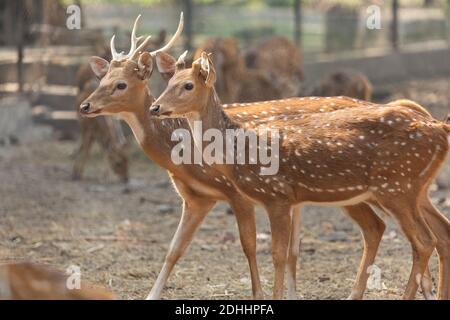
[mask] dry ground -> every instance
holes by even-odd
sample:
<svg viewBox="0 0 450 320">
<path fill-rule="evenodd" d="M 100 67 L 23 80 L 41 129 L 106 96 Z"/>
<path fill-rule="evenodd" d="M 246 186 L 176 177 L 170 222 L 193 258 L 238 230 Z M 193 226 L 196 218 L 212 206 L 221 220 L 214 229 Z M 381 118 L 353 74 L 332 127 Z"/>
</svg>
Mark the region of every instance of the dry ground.
<svg viewBox="0 0 450 320">
<path fill-rule="evenodd" d="M 81 266 L 83 279 L 110 288 L 122 299 L 139 299 L 145 297 L 155 280 L 180 216 L 180 200 L 173 189 L 164 170 L 145 158 L 137 147 L 132 147 L 131 175 L 134 179 L 128 188 L 120 185 L 110 171 L 104 158 L 96 149 L 87 167 L 86 177 L 81 183 L 70 180 L 72 160 L 71 155 L 77 145 L 73 142 L 62 142 L 47 138 L 43 141 L 0 148 L 0 262 L 22 259 L 48 264 L 62 270 L 71 265 Z M 225 298 L 244 299 L 251 296 L 249 274 L 245 258 L 240 247 L 234 217 L 225 213 L 226 205 L 218 205 L 208 216 L 188 251 L 176 267 L 162 298 L 217 299 Z M 303 237 L 298 276 L 299 295 L 304 299 L 342 299 L 348 295 L 355 276 L 362 247 L 358 230 L 335 208 L 307 207 L 303 214 Z M 389 225 L 375 263 L 382 271 L 383 290 L 368 290 L 367 299 L 400 299 L 410 268 L 410 248 L 394 224 L 388 220 Z M 436 116 L 441 117 L 449 111 L 450 81 L 443 79 L 402 83 L 388 89 L 396 91 L 395 97 L 410 97 L 430 108 Z M 266 293 L 270 293 L 272 277 L 269 230 L 265 212 L 258 212 L 258 259 Z M 446 215 L 450 217 L 450 160 L 438 179 L 447 188 L 432 192 L 433 200 Z M 430 263 L 436 273 L 436 257 Z"/>
</svg>

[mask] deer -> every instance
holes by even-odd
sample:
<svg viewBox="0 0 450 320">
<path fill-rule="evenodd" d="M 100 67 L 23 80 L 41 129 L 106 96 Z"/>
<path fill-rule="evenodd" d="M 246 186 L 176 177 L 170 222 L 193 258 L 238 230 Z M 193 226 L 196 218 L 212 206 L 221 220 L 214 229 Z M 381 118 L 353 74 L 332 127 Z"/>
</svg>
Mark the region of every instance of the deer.
<svg viewBox="0 0 450 320">
<path fill-rule="evenodd" d="M 373 93 L 372 85 L 367 77 L 363 73 L 351 71 L 343 70 L 334 72 L 328 75 L 317 84 L 315 86 L 309 96 L 320 96 L 324 97 L 331 96 L 345 96 L 363 100 L 370 101 L 372 97 L 372 91 Z"/>
<path fill-rule="evenodd" d="M 148 80 L 153 70 L 152 56 L 158 56 L 157 64 L 172 64 L 172 57 L 164 52 L 170 48 L 182 30 L 182 18 L 173 39 L 162 49 L 156 52 L 139 52 L 136 48 L 136 44 L 132 44 L 133 50 L 126 56 L 116 54 L 112 40 L 111 45 L 114 59 L 110 62 L 98 57 L 92 57 L 90 63 L 94 72 L 101 81 L 98 87 L 80 106 L 81 116 L 92 118 L 102 115 L 115 115 L 125 120 L 131 128 L 140 146 L 148 157 L 167 170 L 178 193 L 183 199 L 183 212 L 182 217 L 168 252 L 162 269 L 147 299 L 158 299 L 171 271 L 188 246 L 195 232 L 214 203 L 218 201 L 227 201 L 234 211 L 237 220 L 241 243 L 249 264 L 251 276 L 253 298 L 263 298 L 256 260 L 256 231 L 253 204 L 240 194 L 224 176 L 209 166 L 189 165 L 174 165 L 171 159 L 171 152 L 175 144 L 170 138 L 174 130 L 179 128 L 190 129 L 185 119 L 173 119 L 161 120 L 148 118 L 147 106 L 155 100 L 147 86 Z M 373 263 L 377 248 L 384 230 L 384 224 L 369 206 L 363 204 L 345 207 L 348 214 L 361 228 L 365 243 L 365 250 L 361 264 L 365 266 L 364 270 Z M 295 270 L 299 247 L 299 233 L 292 234 L 293 242 L 290 259 L 289 298 L 295 298 Z M 368 275 L 366 271 L 358 275 L 351 298 L 358 299 L 362 297 L 365 289 Z M 246 112 L 247 104 L 228 105 L 229 111 L 241 109 L 241 113 L 233 117 L 238 121 Z M 294 208 L 294 220 L 298 222 L 292 230 L 298 230 L 300 226 L 299 208 Z M 303 108 L 303 112 L 320 112 L 319 108 Z M 374 221 L 371 228 L 362 228 L 368 221 Z M 136 23 L 131 38 L 135 38 Z"/>
<path fill-rule="evenodd" d="M 94 119 L 90 119 L 79 117 L 81 138 L 79 147 L 75 154 L 75 159 L 71 177 L 75 180 L 81 179 L 88 156 L 94 142 L 98 141 L 100 145 L 107 155 L 109 162 L 111 168 L 123 183 L 127 183 L 129 179 L 128 164 L 128 157 L 126 152 L 127 140 L 121 124 L 118 120 L 111 117 L 99 117 Z M 97 88 L 99 81 L 88 63 L 80 66 L 77 72 L 76 79 L 78 90 L 76 101 L 76 110 L 78 110 L 79 105 Z M 96 44 L 96 51 L 101 53 L 100 56 L 104 59 L 111 59 L 110 48 L 104 44 L 102 39 L 102 42 Z M 161 30 L 158 38 L 149 42 L 146 48 L 156 48 L 163 44 L 165 39 L 165 30 Z"/>
<path fill-rule="evenodd" d="M 301 51 L 296 44 L 286 37 L 280 36 L 273 36 L 265 39 L 257 46 L 253 49 L 247 52 L 245 59 L 247 67 L 251 70 L 255 69 L 259 70 L 268 75 L 272 82 L 273 87 L 279 91 L 279 98 L 293 97 L 297 95 L 299 90 L 299 85 L 304 80 L 303 69 L 303 56 Z"/>
<path fill-rule="evenodd" d="M 217 91 L 219 95 L 224 103 L 251 102 L 295 96 L 298 92 L 298 88 L 291 87 L 287 84 L 296 83 L 303 78 L 301 67 L 302 61 L 301 53 L 290 40 L 283 37 L 273 37 L 264 41 L 258 48 L 257 54 L 252 52 L 245 56 L 240 52 L 237 41 L 230 37 L 222 38 L 210 38 L 201 46 L 195 52 L 193 58 L 198 59 L 203 51 L 212 52 L 217 74 Z M 276 44 L 282 44 L 282 46 L 276 46 Z M 278 63 L 273 63 L 276 59 Z M 296 61 L 291 64 L 290 61 Z M 245 65 L 248 62 L 250 66 Z M 277 57 L 277 59 L 270 58 Z"/>
<path fill-rule="evenodd" d="M 157 62 L 160 72 L 170 74 L 170 79 L 164 91 L 149 108 L 151 115 L 160 119 L 184 117 L 189 124 L 195 145 L 200 152 L 202 159 L 226 176 L 240 192 L 253 202 L 262 206 L 268 214 L 272 232 L 272 251 L 274 270 L 273 299 L 282 299 L 284 290 L 284 273 L 288 259 L 288 250 L 291 237 L 292 209 L 307 203 L 340 206 L 366 204 L 380 208 L 397 222 L 412 247 L 413 262 L 408 281 L 403 295 L 403 299 L 413 299 L 427 271 L 428 260 L 435 248 L 438 252 L 440 269 L 438 295 L 441 299 L 448 299 L 450 269 L 450 222 L 432 204 L 428 195 L 429 185 L 444 162 L 449 150 L 448 139 L 450 125 L 434 119 L 420 107 L 413 105 L 380 105 L 345 97 L 315 97 L 265 101 L 246 106 L 258 124 L 255 129 L 248 130 L 257 137 L 268 131 L 278 130 L 271 137 L 270 148 L 262 143 L 258 147 L 268 154 L 276 145 L 274 158 L 282 161 L 278 169 L 267 176 L 268 170 L 261 162 L 239 163 L 235 143 L 239 134 L 245 134 L 247 125 L 233 120 L 224 111 L 214 87 L 216 78 L 214 66 L 210 56 L 204 51 L 190 68 L 186 68 L 182 55 L 174 64 L 168 66 Z M 219 140 L 225 146 L 232 141 L 231 147 L 225 151 L 219 147 L 214 147 L 215 156 L 203 153 L 203 139 L 205 134 Z M 297 116 L 296 109 L 312 105 L 319 107 L 322 112 Z M 278 112 L 279 116 L 259 119 L 258 114 Z M 244 144 L 243 155 L 252 155 L 249 145 Z M 327 112 L 327 107 L 340 104 L 340 109 Z M 227 135 L 227 130 L 236 134 L 230 139 Z"/>
<path fill-rule="evenodd" d="M 127 183 L 129 179 L 128 164 L 128 158 L 126 152 L 126 139 L 121 124 L 118 120 L 111 118 L 106 118 L 102 117 L 95 119 L 79 118 L 81 139 L 80 144 L 75 154 L 75 159 L 72 172 L 72 180 L 81 180 L 88 156 L 94 142 L 98 141 L 103 150 L 106 152 L 111 168 L 115 174 L 119 177 L 121 182 Z M 76 101 L 77 106 L 97 88 L 98 84 L 98 78 L 92 76 L 92 72 L 90 68 L 88 69 L 82 66 L 77 74 L 78 84 L 78 91 Z"/>
<path fill-rule="evenodd" d="M 0 300 L 116 300 L 117 298 L 110 291 L 80 282 L 80 287 L 74 286 L 72 289 L 68 284 L 68 277 L 62 273 L 46 266 L 41 265 L 29 262 L 17 262 L 0 265 Z"/>
</svg>

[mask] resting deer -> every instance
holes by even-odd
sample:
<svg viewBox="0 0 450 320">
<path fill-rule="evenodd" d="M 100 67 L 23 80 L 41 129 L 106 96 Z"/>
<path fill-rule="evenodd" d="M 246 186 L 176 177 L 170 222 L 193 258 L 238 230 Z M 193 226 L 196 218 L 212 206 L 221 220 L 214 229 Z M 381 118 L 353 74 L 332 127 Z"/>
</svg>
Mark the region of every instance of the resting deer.
<svg viewBox="0 0 450 320">
<path fill-rule="evenodd" d="M 324 97 L 331 96 L 346 96 L 356 98 L 362 100 L 370 101 L 372 96 L 372 85 L 366 76 L 360 72 L 338 71 L 330 74 L 318 83 L 313 89 L 310 95 L 313 96 L 320 96 Z"/>
<path fill-rule="evenodd" d="M 80 283 L 80 287 L 71 288 L 67 286 L 68 282 L 68 276 L 44 266 L 26 262 L 14 263 L 0 265 L 0 300 L 112 300 L 117 298 L 112 293 L 104 289 L 92 287 L 84 283 Z"/>
<path fill-rule="evenodd" d="M 440 266 L 439 297 L 448 299 L 450 269 L 450 223 L 431 203 L 428 196 L 428 188 L 448 153 L 448 137 L 450 126 L 434 119 L 419 106 L 381 105 L 344 97 L 315 97 L 263 102 L 247 106 L 247 112 L 252 114 L 258 124 L 252 132 L 257 136 L 274 128 L 280 131 L 279 154 L 274 157 L 282 161 L 279 169 L 271 176 L 261 176 L 268 169 L 261 163 L 236 164 L 239 160 L 234 143 L 236 138 L 228 139 L 227 130 L 245 135 L 246 125 L 233 120 L 224 111 L 214 90 L 215 73 L 211 58 L 204 52 L 199 60 L 194 61 L 192 68 L 186 68 L 182 58 L 172 66 L 165 66 L 160 71 L 171 75 L 167 88 L 150 108 L 151 115 L 163 118 L 186 117 L 193 134 L 195 144 L 207 162 L 227 177 L 237 189 L 254 202 L 263 206 L 268 213 L 272 231 L 272 246 L 275 271 L 274 284 L 274 298 L 282 298 L 284 287 L 284 272 L 288 257 L 292 208 L 307 203 L 342 206 L 365 204 L 377 206 L 396 219 L 411 245 L 413 253 L 413 265 L 403 298 L 410 299 L 414 297 L 426 271 L 429 258 L 434 248 L 438 250 Z M 225 152 L 220 148 L 208 149 L 211 154 L 205 154 L 202 147 L 203 137 L 205 133 L 225 146 L 232 141 L 231 148 Z M 319 106 L 322 112 L 297 116 L 296 109 L 311 105 Z M 259 120 L 259 115 L 272 112 L 279 115 Z M 255 154 L 246 143 L 243 155 Z M 268 147 L 260 144 L 260 151 L 267 153 Z M 336 105 L 342 105 L 341 109 L 326 111 Z M 277 142 L 276 136 L 271 136 L 271 146 Z"/>
<path fill-rule="evenodd" d="M 253 204 L 245 198 L 241 196 L 224 176 L 209 166 L 187 165 L 173 165 L 170 155 L 175 144 L 170 138 L 174 130 L 180 128 L 189 129 L 188 123 L 183 119 L 165 120 L 148 119 L 146 109 L 154 99 L 147 87 L 148 78 L 152 71 L 153 65 L 151 57 L 155 53 L 142 53 L 128 54 L 128 57 L 118 57 L 113 49 L 114 58 L 110 65 L 106 60 L 96 57 L 92 58 L 91 65 L 97 76 L 102 79 L 97 90 L 80 106 L 80 113 L 89 118 L 101 115 L 116 114 L 127 121 L 147 156 L 169 171 L 169 174 L 184 202 L 182 219 L 174 238 L 162 270 L 149 297 L 154 299 L 159 297 L 170 272 L 189 244 L 196 229 L 216 201 L 224 200 L 228 202 L 235 212 L 239 228 L 243 248 L 249 262 L 254 297 L 259 298 L 263 297 L 256 262 L 256 236 Z M 368 205 L 362 204 L 344 208 L 351 218 L 355 220 L 362 229 L 365 242 L 365 251 L 361 264 L 363 270 L 373 263 L 378 245 L 384 230 L 384 225 Z M 298 222 L 294 226 L 290 256 L 289 298 L 295 297 L 295 268 L 299 245 L 299 235 L 298 231 L 300 219 L 297 208 L 295 208 L 294 220 Z M 365 289 L 368 272 L 359 272 L 351 298 L 361 298 Z M 234 107 L 230 106 L 229 111 L 241 110 L 233 115 L 233 119 L 246 121 L 245 116 L 248 104 L 238 104 Z M 173 57 L 159 51 L 159 64 L 172 64 Z M 301 112 L 318 113 L 320 108 L 305 108 Z M 181 31 L 181 24 L 171 43 L 173 43 Z M 365 228 L 369 221 L 372 228 Z M 165 50 L 171 47 L 167 45 Z M 431 289 L 427 291 L 431 295 Z"/>
</svg>

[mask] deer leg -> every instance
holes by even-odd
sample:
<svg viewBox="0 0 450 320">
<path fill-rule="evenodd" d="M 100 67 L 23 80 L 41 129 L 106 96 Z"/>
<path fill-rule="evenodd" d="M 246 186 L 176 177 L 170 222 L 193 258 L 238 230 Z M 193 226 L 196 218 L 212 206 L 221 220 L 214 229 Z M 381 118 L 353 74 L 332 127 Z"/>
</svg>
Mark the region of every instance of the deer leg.
<svg viewBox="0 0 450 320">
<path fill-rule="evenodd" d="M 91 148 L 94 141 L 93 128 L 91 125 L 83 125 L 82 123 L 81 130 L 81 144 L 77 153 L 74 164 L 72 174 L 72 179 L 77 180 L 81 179 L 84 168 L 86 162 Z M 85 121 L 96 121 L 90 119 L 88 120 L 82 120 Z"/>
<path fill-rule="evenodd" d="M 368 269 L 374 262 L 378 249 L 381 240 L 385 229 L 385 225 L 382 219 L 380 219 L 370 206 L 364 203 L 362 203 L 357 205 L 344 207 L 343 210 L 359 227 L 363 237 L 364 245 L 363 253 L 357 275 L 356 280 L 351 293 L 348 299 L 355 300 L 362 299 L 367 286 L 367 282 L 369 277 Z"/>
<path fill-rule="evenodd" d="M 301 214 L 299 206 L 294 206 L 291 211 L 291 217 L 292 221 L 291 226 L 291 233 L 290 237 L 289 246 L 287 266 L 287 290 L 288 288 L 287 296 L 289 300 L 296 300 L 296 273 L 297 261 L 299 253 L 301 241 L 300 231 L 301 225 Z"/>
<path fill-rule="evenodd" d="M 291 208 L 288 206 L 279 206 L 277 207 L 266 208 L 269 215 L 269 217 L 272 234 L 272 250 L 273 262 L 275 271 L 274 276 L 273 295 L 273 299 L 283 299 L 284 287 L 284 278 L 286 267 L 287 257 L 290 237 L 291 219 L 290 212 Z"/>
<path fill-rule="evenodd" d="M 450 224 L 449 220 L 436 209 L 429 199 L 428 195 L 424 194 L 421 198 L 420 203 L 421 208 L 423 211 L 424 216 L 429 226 L 437 238 L 436 248 L 439 256 L 439 273 L 438 294 L 438 298 L 447 300 L 449 299 L 450 279 Z M 433 299 L 433 296 L 429 297 Z"/>
<path fill-rule="evenodd" d="M 175 264 L 183 254 L 190 243 L 198 227 L 201 223 L 206 215 L 214 205 L 216 201 L 206 200 L 208 199 L 190 197 L 189 200 L 185 200 L 183 204 L 183 213 L 176 232 L 173 238 L 163 266 L 151 291 L 147 297 L 147 300 L 154 300 L 159 299 L 165 284 Z"/>
<path fill-rule="evenodd" d="M 263 299 L 264 295 L 261 283 L 257 264 L 256 253 L 256 226 L 254 206 L 246 203 L 230 201 L 230 205 L 235 215 L 239 230 L 241 244 L 249 265 L 251 277 L 253 298 L 256 299 Z"/>
<path fill-rule="evenodd" d="M 427 268 L 428 261 L 435 247 L 437 242 L 436 238 L 428 226 L 420 212 L 416 199 L 419 197 L 412 195 L 408 198 L 403 197 L 389 198 L 385 196 L 381 196 L 377 197 L 377 201 L 383 208 L 394 216 L 411 244 L 413 257 L 413 263 L 408 283 L 402 299 L 414 299 L 418 288 L 422 281 L 423 275 Z"/>
</svg>

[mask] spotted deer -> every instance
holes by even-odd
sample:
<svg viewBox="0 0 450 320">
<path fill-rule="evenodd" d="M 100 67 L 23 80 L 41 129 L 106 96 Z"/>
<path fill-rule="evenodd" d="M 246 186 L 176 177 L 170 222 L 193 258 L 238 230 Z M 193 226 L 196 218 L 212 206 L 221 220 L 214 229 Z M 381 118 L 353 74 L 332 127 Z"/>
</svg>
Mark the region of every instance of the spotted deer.
<svg viewBox="0 0 450 320">
<path fill-rule="evenodd" d="M 126 138 L 120 123 L 117 119 L 102 117 L 94 119 L 89 119 L 80 117 L 80 145 L 75 154 L 75 159 L 72 173 L 72 177 L 75 181 L 81 179 L 88 156 L 94 142 L 97 141 L 102 148 L 106 153 L 111 167 L 115 174 L 119 177 L 122 182 L 126 183 L 129 179 L 128 166 L 128 158 L 126 152 Z M 95 75 L 91 71 L 90 67 L 81 66 L 77 74 L 78 91 L 76 99 L 77 103 L 77 110 L 80 103 L 92 93 L 97 87 L 99 82 Z"/>
<path fill-rule="evenodd" d="M 265 39 L 257 46 L 246 54 L 246 65 L 250 70 L 255 69 L 260 71 L 268 76 L 272 83 L 272 87 L 279 92 L 279 98 L 284 98 L 293 97 L 297 95 L 304 77 L 303 72 L 303 56 L 301 50 L 297 47 L 295 43 L 286 37 L 280 36 L 273 36 Z"/>
<path fill-rule="evenodd" d="M 155 100 L 146 85 L 153 69 L 152 56 L 157 53 L 139 52 L 135 45 L 127 56 L 116 54 L 112 41 L 113 59 L 111 63 L 99 57 L 92 57 L 91 62 L 92 69 L 101 80 L 98 87 L 80 106 L 80 112 L 84 117 L 91 118 L 101 115 L 115 115 L 125 120 L 131 128 L 139 144 L 147 156 L 167 170 L 178 192 L 183 199 L 183 214 L 178 228 L 168 252 L 164 265 L 148 298 L 153 299 L 159 298 L 170 273 L 174 266 L 189 244 L 196 230 L 212 206 L 218 201 L 227 201 L 235 213 L 237 219 L 242 245 L 250 266 L 253 296 L 257 298 L 263 297 L 256 261 L 256 233 L 253 203 L 241 195 L 223 175 L 209 166 L 191 165 L 186 164 L 176 165 L 171 161 L 171 151 L 177 144 L 170 139 L 173 131 L 180 128 L 190 129 L 185 119 L 172 119 L 162 120 L 148 118 L 147 107 Z M 367 267 L 373 263 L 371 259 L 372 253 L 374 257 L 385 226 L 368 205 L 361 204 L 344 208 L 350 217 L 361 227 L 366 246 L 375 252 L 364 254 L 361 264 Z M 298 208 L 294 208 L 293 212 L 295 224 L 290 255 L 291 277 L 289 283 L 289 298 L 295 297 L 295 267 L 298 254 L 300 217 Z M 182 31 L 182 20 L 173 38 L 165 48 L 159 50 L 157 64 L 173 66 L 173 57 L 161 51 L 168 50 Z M 353 298 L 361 298 L 366 285 L 368 274 L 363 271 L 357 278 Z M 247 114 L 247 104 L 229 105 L 229 111 L 242 110 L 231 116 L 237 121 L 244 118 L 243 114 Z M 302 112 L 308 113 L 320 112 L 318 108 L 305 108 Z M 371 229 L 363 227 L 369 221 L 373 221 Z M 135 38 L 136 23 L 131 37 Z"/>
<path fill-rule="evenodd" d="M 27 262 L 22 262 L 18 263 L 0 264 L 0 300 L 115 300 L 116 298 L 112 293 L 104 289 L 91 286 L 82 282 L 79 283 L 79 288 L 77 283 L 72 284 L 66 275 L 62 273 L 45 266 Z"/>
<path fill-rule="evenodd" d="M 121 181 L 126 183 L 129 179 L 128 164 L 128 157 L 126 153 L 127 140 L 120 121 L 111 117 L 100 117 L 93 119 L 79 117 L 81 138 L 80 139 L 80 145 L 75 155 L 75 160 L 72 173 L 73 180 L 77 180 L 81 179 L 88 156 L 94 142 L 97 141 L 107 155 L 108 160 L 111 168 Z M 76 101 L 76 109 L 78 110 L 80 104 L 98 87 L 99 81 L 88 63 L 80 66 L 76 76 L 78 91 Z M 96 43 L 96 51 L 101 53 L 100 58 L 111 60 L 110 48 L 102 42 Z M 157 48 L 163 45 L 166 36 L 165 30 L 161 30 L 158 38 L 149 42 L 146 49 Z"/>
<path fill-rule="evenodd" d="M 359 72 L 345 71 L 347 70 L 334 72 L 328 75 L 315 86 L 309 96 L 320 96 L 324 97 L 331 96 L 346 96 L 356 98 L 362 100 L 370 101 L 372 96 L 372 86 L 368 78 L 363 74 Z"/>
<path fill-rule="evenodd" d="M 403 298 L 413 299 L 427 272 L 428 261 L 434 249 L 438 251 L 440 267 L 439 282 L 439 298 L 448 299 L 450 269 L 450 223 L 431 203 L 428 196 L 429 186 L 447 156 L 449 147 L 447 139 L 450 132 L 450 125 L 433 119 L 423 108 L 413 103 L 380 105 L 345 97 L 314 97 L 262 102 L 248 105 L 246 112 L 253 115 L 255 128 L 249 130 L 250 124 L 237 122 L 226 114 L 215 92 L 215 70 L 209 55 L 204 52 L 201 57 L 193 63 L 191 68 L 186 68 L 182 58 L 172 65 L 159 71 L 172 74 L 166 89 L 149 109 L 153 117 L 166 118 L 182 117 L 186 119 L 193 133 L 194 142 L 206 162 L 222 173 L 242 194 L 255 203 L 264 207 L 268 213 L 272 231 L 272 251 L 275 270 L 273 298 L 283 298 L 285 266 L 289 261 L 288 253 L 291 231 L 291 209 L 307 203 L 340 206 L 371 205 L 381 209 L 396 220 L 412 246 L 413 264 Z M 270 176 L 262 174 L 266 168 L 261 162 L 239 163 L 236 139 L 229 140 L 227 135 L 230 131 L 245 134 L 246 130 L 258 137 L 268 131 L 278 130 L 279 134 L 279 149 L 272 149 L 261 143 L 258 150 L 275 152 L 275 157 L 281 161 L 278 171 Z M 215 155 L 203 153 L 203 134 L 220 141 L 223 147 L 232 140 L 231 150 L 214 149 Z M 320 112 L 301 115 L 296 110 L 316 106 Z M 248 145 L 244 144 L 244 155 L 254 154 Z M 358 275 L 364 274 L 368 270 L 360 269 Z M 259 118 L 264 114 L 274 114 L 270 117 Z M 370 223 L 362 228 L 373 227 Z M 277 140 L 277 134 L 270 139 Z M 334 111 L 336 105 L 342 106 Z"/>
<path fill-rule="evenodd" d="M 111 41 L 112 62 L 98 57 L 92 57 L 90 62 L 92 69 L 99 79 L 101 79 L 97 89 L 81 103 L 79 110 L 82 116 L 89 118 L 94 118 L 101 115 L 115 115 L 124 120 L 130 127 L 138 143 L 148 157 L 167 170 L 170 177 L 178 193 L 183 199 L 183 210 L 181 219 L 168 251 L 161 271 L 147 299 L 158 299 L 171 272 L 176 263 L 183 254 L 191 241 L 196 231 L 206 215 L 217 201 L 227 201 L 235 213 L 241 238 L 243 248 L 248 260 L 251 276 L 253 297 L 262 299 L 263 295 L 256 260 L 256 233 L 254 211 L 253 206 L 233 188 L 232 184 L 220 173 L 208 166 L 188 165 L 175 165 L 171 160 L 171 150 L 177 144 L 171 140 L 171 133 L 177 128 L 188 128 L 187 122 L 181 119 L 161 121 L 149 118 L 147 108 L 155 99 L 148 87 L 148 82 L 153 70 L 153 59 L 156 54 L 169 50 L 181 34 L 183 27 L 183 19 L 181 15 L 178 28 L 171 40 L 162 48 L 151 52 L 141 52 L 144 45 L 151 38 L 147 37 L 141 45 L 137 46 L 136 28 L 137 21 L 133 27 L 131 47 L 128 54 L 115 52 L 114 36 Z"/>
<path fill-rule="evenodd" d="M 229 182 L 210 167 L 186 166 L 180 165 L 177 171 L 171 170 L 168 166 L 170 161 L 170 152 L 175 145 L 168 139 L 175 129 L 183 128 L 188 129 L 188 125 L 183 119 L 158 121 L 147 119 L 142 101 L 154 101 L 153 97 L 146 86 L 140 85 L 141 77 L 135 78 L 139 70 L 135 68 L 136 63 L 132 61 L 112 62 L 111 66 L 102 59 L 94 58 L 92 62 L 94 70 L 100 78 L 107 77 L 105 72 L 111 74 L 109 81 L 113 82 L 105 86 L 100 85 L 99 89 L 104 91 L 95 93 L 85 101 L 90 104 L 85 106 L 86 110 L 81 109 L 81 113 L 89 113 L 88 117 L 93 117 L 97 114 L 122 114 L 139 140 L 141 146 L 147 155 L 168 170 L 176 187 L 181 187 L 182 195 L 185 204 L 189 204 L 190 209 L 185 208 L 183 217 L 168 254 L 163 269 L 158 278 L 149 298 L 158 298 L 170 272 L 178 259 L 188 245 L 193 233 L 197 228 L 208 211 L 199 210 L 198 198 L 191 196 L 197 194 L 212 201 L 226 200 L 235 211 L 241 236 L 241 241 L 250 264 L 254 297 L 262 297 L 262 291 L 254 289 L 260 287 L 256 264 L 255 249 L 255 239 L 256 233 L 254 225 L 253 209 L 248 209 L 253 205 L 245 199 L 236 195 L 236 189 L 228 189 L 232 186 Z M 347 213 L 361 228 L 365 243 L 365 250 L 361 263 L 361 269 L 365 270 L 373 263 L 380 240 L 384 230 L 384 224 L 368 205 L 362 204 L 343 208 Z M 288 283 L 288 293 L 290 298 L 295 298 L 295 275 L 299 244 L 300 215 L 298 208 L 293 208 L 293 219 L 295 223 L 292 236 L 292 244 L 289 259 L 291 277 Z M 230 115 L 235 119 L 252 123 L 254 118 L 244 110 L 251 104 L 231 104 L 226 112 L 241 111 Z M 368 273 L 360 271 L 350 298 L 357 299 L 362 298 L 366 285 Z M 111 84 L 118 84 L 118 80 L 133 84 L 138 83 L 139 87 L 132 91 L 110 97 Z M 172 65 L 172 57 L 164 53 L 158 53 L 166 58 L 166 62 L 159 60 L 158 63 Z M 321 111 L 317 107 L 309 108 L 305 107 L 302 111 L 312 113 Z M 432 293 L 429 284 L 424 290 L 429 297 Z M 189 188 L 192 178 L 195 183 L 194 188 Z M 164 135 L 157 139 L 160 143 L 154 142 L 158 134 Z M 207 187 L 216 194 L 206 193 Z M 360 215 L 365 209 L 365 216 Z M 152 63 L 149 67 L 151 75 Z M 368 224 L 372 228 L 364 228 Z M 246 116 L 252 118 L 247 121 Z"/>
<path fill-rule="evenodd" d="M 243 55 L 239 49 L 237 41 L 229 37 L 222 38 L 213 38 L 209 39 L 195 51 L 193 59 L 198 59 L 203 51 L 207 51 L 213 53 L 212 58 L 216 67 L 217 84 L 216 89 L 218 94 L 224 103 L 249 102 L 282 98 L 295 96 L 298 92 L 298 88 L 293 86 L 298 85 L 303 77 L 301 69 L 302 61 L 301 53 L 289 40 L 282 37 L 273 37 L 266 40 L 259 46 L 258 54 L 251 54 L 251 68 L 246 65 L 248 58 Z M 276 46 L 276 44 L 282 44 L 282 46 Z"/>
</svg>

